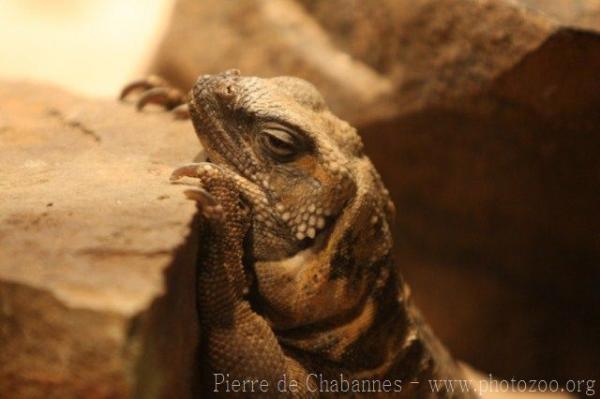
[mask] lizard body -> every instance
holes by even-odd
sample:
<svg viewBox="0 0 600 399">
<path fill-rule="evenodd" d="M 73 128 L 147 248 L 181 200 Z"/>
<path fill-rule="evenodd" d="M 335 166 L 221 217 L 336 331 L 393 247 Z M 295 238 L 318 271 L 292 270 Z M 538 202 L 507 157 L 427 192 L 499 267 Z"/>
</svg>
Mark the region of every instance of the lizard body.
<svg viewBox="0 0 600 399">
<path fill-rule="evenodd" d="M 331 113 L 317 90 L 305 80 L 289 77 L 265 79 L 240 76 L 236 70 L 216 75 L 205 75 L 198 79 L 190 95 L 188 109 L 196 131 L 211 162 L 187 165 L 174 171 L 174 180 L 186 176 L 199 178 L 201 188 L 187 193 L 197 202 L 207 221 L 198 270 L 198 294 L 199 316 L 204 337 L 202 351 L 206 368 L 204 385 L 209 393 L 222 392 L 215 375 L 225 375 L 232 380 L 266 380 L 269 387 L 266 397 L 284 395 L 277 384 L 282 380 L 297 382 L 297 389 L 286 394 L 297 398 L 336 395 L 323 391 L 322 382 L 345 379 L 355 385 L 363 381 L 378 381 L 389 393 L 381 395 L 411 398 L 473 398 L 476 394 L 464 392 L 432 391 L 428 379 L 465 379 L 458 366 L 422 320 L 410 297 L 410 291 L 393 263 L 391 226 L 395 211 L 389 195 L 373 165 L 364 153 L 361 140 L 354 128 Z M 366 394 L 364 382 L 360 391 Z"/>
</svg>

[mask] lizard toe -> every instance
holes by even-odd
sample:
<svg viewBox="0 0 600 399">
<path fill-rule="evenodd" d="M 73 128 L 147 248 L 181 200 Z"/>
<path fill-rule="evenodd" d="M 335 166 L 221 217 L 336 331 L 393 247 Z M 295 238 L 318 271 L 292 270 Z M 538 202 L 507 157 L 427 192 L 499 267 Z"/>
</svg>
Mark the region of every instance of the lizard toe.
<svg viewBox="0 0 600 399">
<path fill-rule="evenodd" d="M 215 197 L 205 190 L 201 188 L 197 188 L 195 189 L 191 189 L 184 191 L 186 197 L 197 202 L 201 211 L 202 215 L 208 219 L 213 220 L 221 220 L 223 216 L 223 206 L 219 203 Z"/>
<path fill-rule="evenodd" d="M 136 109 L 141 110 L 148 104 L 154 104 L 159 105 L 168 110 L 171 110 L 185 103 L 185 101 L 181 93 L 176 89 L 164 87 L 155 87 L 144 92 L 139 98 L 136 103 Z"/>
<path fill-rule="evenodd" d="M 146 78 L 135 80 L 126 85 L 122 90 L 119 96 L 119 99 L 123 100 L 127 98 L 130 93 L 141 90 L 144 91 L 154 88 L 160 87 L 164 87 L 168 86 L 167 82 L 163 79 L 155 75 L 151 75 Z"/>
<path fill-rule="evenodd" d="M 131 93 L 138 92 L 142 92 L 135 102 L 137 110 L 142 110 L 148 104 L 155 104 L 160 106 L 167 110 L 172 111 L 175 119 L 189 119 L 190 117 L 187 105 L 187 96 L 182 92 L 168 83 L 169 82 L 158 76 L 152 75 L 147 78 L 136 80 L 126 85 L 121 91 L 119 98 L 124 101 Z"/>
</svg>

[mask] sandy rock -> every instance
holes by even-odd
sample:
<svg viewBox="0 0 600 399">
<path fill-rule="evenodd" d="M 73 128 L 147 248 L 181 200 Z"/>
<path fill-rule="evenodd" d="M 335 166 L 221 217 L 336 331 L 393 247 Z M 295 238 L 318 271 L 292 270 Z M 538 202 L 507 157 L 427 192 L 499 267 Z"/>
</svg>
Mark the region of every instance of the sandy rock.
<svg viewBox="0 0 600 399">
<path fill-rule="evenodd" d="M 0 310 L 0 398 L 72 397 L 101 398 L 130 397 L 135 393 L 143 397 L 159 397 L 168 392 L 182 398 L 189 392 L 196 336 L 193 275 L 196 247 L 193 230 L 195 205 L 183 197 L 181 185 L 169 184 L 168 177 L 173 167 L 191 160 L 200 149 L 189 123 L 172 121 L 169 115 L 150 112 L 140 116 L 131 105 L 120 104 L 115 100 L 90 100 L 76 97 L 54 87 L 24 83 L 0 83 Z"/>
</svg>

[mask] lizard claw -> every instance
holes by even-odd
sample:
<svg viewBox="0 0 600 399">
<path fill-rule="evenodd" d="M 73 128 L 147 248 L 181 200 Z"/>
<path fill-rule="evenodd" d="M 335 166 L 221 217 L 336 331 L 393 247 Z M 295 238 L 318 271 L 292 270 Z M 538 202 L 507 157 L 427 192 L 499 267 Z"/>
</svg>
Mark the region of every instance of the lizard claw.
<svg viewBox="0 0 600 399">
<path fill-rule="evenodd" d="M 196 201 L 199 206 L 204 217 L 208 219 L 215 220 L 221 220 L 223 217 L 223 208 L 219 202 L 215 198 L 215 197 L 205 190 L 201 188 L 197 188 L 184 191 L 184 193 L 188 199 Z"/>
<path fill-rule="evenodd" d="M 144 106 L 150 103 L 162 106 L 167 110 L 171 110 L 181 105 L 185 105 L 185 101 L 180 91 L 176 89 L 164 87 L 156 87 L 145 91 L 136 102 L 136 108 L 141 111 L 144 107 Z"/>
<path fill-rule="evenodd" d="M 189 107 L 187 103 L 185 103 L 177 106 L 172 109 L 173 116 L 177 119 L 190 119 L 190 114 Z"/>
<path fill-rule="evenodd" d="M 206 218 L 215 221 L 222 221 L 226 214 L 235 218 L 245 218 L 250 215 L 251 211 L 247 204 L 246 205 L 240 195 L 239 189 L 235 184 L 234 179 L 217 165 L 206 162 L 192 163 L 176 168 L 172 173 L 170 177 L 171 182 L 176 181 L 184 177 L 199 179 L 200 187 L 185 191 L 184 192 L 187 197 L 194 200 L 198 203 L 202 213 Z"/>
<path fill-rule="evenodd" d="M 123 100 L 132 92 L 140 90 L 147 90 L 158 87 L 164 87 L 168 86 L 167 82 L 163 79 L 154 75 L 152 75 L 144 79 L 141 79 L 133 81 L 125 86 L 122 90 L 120 94 L 119 99 Z"/>
<path fill-rule="evenodd" d="M 170 181 L 176 181 L 184 177 L 189 177 L 196 178 L 200 176 L 200 169 L 204 163 L 192 163 L 176 168 L 172 173 L 170 177 Z M 206 167 L 209 168 L 210 166 Z"/>
<path fill-rule="evenodd" d="M 203 187 L 185 190 L 184 193 L 188 198 L 196 201 L 204 217 L 211 220 L 221 221 L 224 216 L 224 209 L 217 198 Z M 180 167 L 174 170 L 171 175 L 170 180 L 175 181 L 184 177 L 199 178 L 202 184 L 210 184 L 210 180 L 207 180 L 207 176 L 217 174 L 218 170 L 214 165 L 207 163 L 192 163 Z"/>
<path fill-rule="evenodd" d="M 134 81 L 124 87 L 120 94 L 119 98 L 123 100 L 129 96 L 132 92 L 139 91 L 143 92 L 136 102 L 136 109 L 141 110 L 149 103 L 161 106 L 167 110 L 172 111 L 176 119 L 189 119 L 189 112 L 187 104 L 187 96 L 178 89 L 173 87 L 163 79 L 157 76 L 150 76 L 147 78 Z"/>
</svg>

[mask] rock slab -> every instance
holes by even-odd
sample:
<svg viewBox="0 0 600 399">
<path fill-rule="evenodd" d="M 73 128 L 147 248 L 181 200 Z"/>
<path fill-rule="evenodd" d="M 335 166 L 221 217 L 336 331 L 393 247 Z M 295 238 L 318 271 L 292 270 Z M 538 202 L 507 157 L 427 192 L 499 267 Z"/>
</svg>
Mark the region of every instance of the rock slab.
<svg viewBox="0 0 600 399">
<path fill-rule="evenodd" d="M 193 274 L 196 250 L 193 227 L 196 207 L 182 195 L 182 186 L 170 184 L 167 178 L 174 167 L 190 161 L 200 149 L 190 123 L 172 121 L 170 115 L 158 112 L 137 113 L 133 106 L 113 100 L 90 100 L 74 96 L 57 88 L 38 84 L 1 82 L 0 87 L 0 218 L 0 398 L 61 398 L 70 397 L 103 398 L 186 396 L 190 394 L 190 375 L 193 365 L 196 336 Z"/>
</svg>

